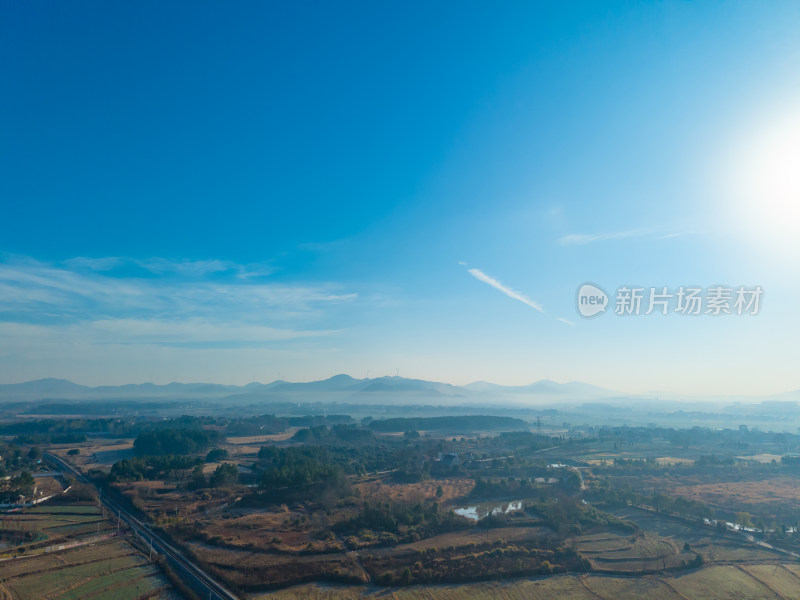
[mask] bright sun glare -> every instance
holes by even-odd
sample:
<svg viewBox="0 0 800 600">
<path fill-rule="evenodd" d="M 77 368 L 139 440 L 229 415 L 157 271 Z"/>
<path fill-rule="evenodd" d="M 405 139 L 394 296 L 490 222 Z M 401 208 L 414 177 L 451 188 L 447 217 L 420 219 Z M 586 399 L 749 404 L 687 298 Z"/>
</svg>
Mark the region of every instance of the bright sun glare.
<svg viewBox="0 0 800 600">
<path fill-rule="evenodd" d="M 779 248 L 782 252 L 794 254 L 800 250 L 800 237 L 797 232 L 800 227 L 800 111 L 795 111 L 764 123 L 739 147 L 731 178 L 739 214 L 743 220 L 744 226 L 763 243 Z"/>
</svg>

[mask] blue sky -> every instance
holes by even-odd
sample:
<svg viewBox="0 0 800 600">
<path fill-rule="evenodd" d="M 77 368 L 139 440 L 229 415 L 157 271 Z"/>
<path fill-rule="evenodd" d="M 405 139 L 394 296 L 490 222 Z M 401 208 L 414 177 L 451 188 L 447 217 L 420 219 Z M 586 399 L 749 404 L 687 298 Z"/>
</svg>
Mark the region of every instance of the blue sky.
<svg viewBox="0 0 800 600">
<path fill-rule="evenodd" d="M 198 3 L 25 2 L 0 5 L 0 132 L 0 381 L 9 382 L 52 376 L 89 384 L 139 382 L 308 380 L 345 372 L 357 377 L 395 374 L 462 383 L 481 379 L 517 385 L 544 378 L 585 381 L 628 392 L 767 394 L 800 388 L 797 302 L 800 247 L 793 234 L 800 224 L 800 5 L 791 2 L 521 3 Z M 596 282 L 611 295 L 621 286 L 763 286 L 763 303 L 758 316 L 604 315 L 585 320 L 576 311 L 576 290 L 583 283 Z"/>
</svg>

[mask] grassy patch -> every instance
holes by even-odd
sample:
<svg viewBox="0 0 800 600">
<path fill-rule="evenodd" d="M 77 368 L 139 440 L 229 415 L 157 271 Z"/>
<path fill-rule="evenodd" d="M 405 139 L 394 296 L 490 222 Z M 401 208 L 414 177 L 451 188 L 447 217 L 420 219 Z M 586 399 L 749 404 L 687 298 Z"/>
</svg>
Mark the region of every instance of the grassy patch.
<svg viewBox="0 0 800 600">
<path fill-rule="evenodd" d="M 145 560 L 137 555 L 129 555 L 73 566 L 58 570 L 43 573 L 22 575 L 5 582 L 4 585 L 15 593 L 21 598 L 44 598 L 71 587 L 81 582 L 118 569 L 123 569 L 142 564 Z"/>
<path fill-rule="evenodd" d="M 733 566 L 714 566 L 679 577 L 672 578 L 669 583 L 686 598 L 746 598 L 752 600 L 774 600 L 776 596 L 771 590 L 748 574 Z"/>
<path fill-rule="evenodd" d="M 797 575 L 778 564 L 763 564 L 761 565 L 748 565 L 740 567 L 742 569 L 781 596 L 788 598 L 796 597 L 800 588 L 800 579 Z"/>
<path fill-rule="evenodd" d="M 95 504 L 86 505 L 82 504 L 72 504 L 58 505 L 44 504 L 26 510 L 26 514 L 91 514 L 96 515 L 101 513 L 101 509 Z"/>
<path fill-rule="evenodd" d="M 588 576 L 585 581 L 588 587 L 598 595 L 609 600 L 629 598 L 646 598 L 650 600 L 681 600 L 680 595 L 662 581 L 653 577 L 627 578 L 595 576 Z"/>
<path fill-rule="evenodd" d="M 167 585 L 166 581 L 158 577 L 159 569 L 154 565 L 143 565 L 95 578 L 68 591 L 58 596 L 58 600 L 82 600 L 94 597 L 112 597 L 116 600 L 127 597 L 135 598 L 137 587 L 140 595 L 150 590 Z M 123 594 L 122 589 L 128 590 L 131 594 Z"/>
</svg>

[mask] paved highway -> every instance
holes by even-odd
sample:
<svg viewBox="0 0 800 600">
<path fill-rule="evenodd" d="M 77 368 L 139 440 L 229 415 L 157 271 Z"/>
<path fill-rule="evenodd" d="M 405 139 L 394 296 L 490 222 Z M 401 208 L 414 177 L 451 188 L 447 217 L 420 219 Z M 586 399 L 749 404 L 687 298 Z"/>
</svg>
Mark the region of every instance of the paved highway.
<svg viewBox="0 0 800 600">
<path fill-rule="evenodd" d="M 166 558 L 170 566 L 186 585 L 200 594 L 203 599 L 216 600 L 238 600 L 237 596 L 230 592 L 182 554 L 179 550 L 170 545 L 166 540 L 152 530 L 149 525 L 141 521 L 127 511 L 112 499 L 100 492 L 100 499 L 103 504 L 113 515 L 117 515 L 137 534 L 148 543 L 152 545 L 152 549 Z M 63 472 L 68 473 L 80 482 L 95 487 L 92 482 L 70 464 L 52 453 L 45 452 L 44 456 L 50 463 L 58 466 Z"/>
</svg>

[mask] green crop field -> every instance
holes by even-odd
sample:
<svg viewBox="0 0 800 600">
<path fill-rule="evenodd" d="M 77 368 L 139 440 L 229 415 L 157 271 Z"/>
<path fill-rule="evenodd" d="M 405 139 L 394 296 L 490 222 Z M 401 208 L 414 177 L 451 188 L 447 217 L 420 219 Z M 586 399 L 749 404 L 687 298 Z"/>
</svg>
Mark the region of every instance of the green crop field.
<svg viewBox="0 0 800 600">
<path fill-rule="evenodd" d="M 113 596 L 115 600 L 138 600 L 142 595 L 155 590 L 159 590 L 165 588 L 166 582 L 161 575 L 152 575 L 121 584 L 113 588 Z M 94 595 L 85 597 L 86 600 L 102 600 L 108 596 L 102 591 Z M 166 594 L 159 594 L 159 598 L 170 597 Z"/>
<path fill-rule="evenodd" d="M 63 568 L 67 565 L 73 565 L 134 554 L 132 547 L 122 540 L 111 540 L 106 542 L 78 547 L 60 552 L 20 558 L 16 560 L 3 562 L 0 568 L 0 577 L 7 579 L 29 573 L 36 573 Z"/>
<path fill-rule="evenodd" d="M 2 520 L 2 526 L 9 529 L 36 530 L 42 531 L 72 525 L 90 523 L 96 523 L 100 521 L 108 523 L 108 521 L 104 519 L 98 514 L 45 513 L 41 512 L 36 514 L 20 513 L 4 516 Z"/>
<path fill-rule="evenodd" d="M 778 597 L 769 588 L 738 568 L 731 566 L 714 566 L 682 576 L 673 578 L 669 581 L 675 589 L 687 598 L 746 598 L 750 600 L 773 600 Z"/>
<path fill-rule="evenodd" d="M 603 533 L 578 537 L 575 540 L 576 546 L 579 551 L 587 554 L 600 553 L 630 548 L 632 545 L 630 538 L 612 534 Z"/>
<path fill-rule="evenodd" d="M 101 532 L 114 528 L 107 520 L 97 520 L 83 523 L 64 524 L 46 529 L 46 533 L 53 536 L 68 535 L 76 535 L 86 533 Z"/>
<path fill-rule="evenodd" d="M 100 514 L 101 510 L 97 505 L 93 504 L 89 505 L 79 504 L 63 504 L 59 505 L 53 504 L 43 504 L 26 510 L 26 514 L 38 514 L 42 513 L 47 514 Z"/>
<path fill-rule="evenodd" d="M 649 600 L 681 600 L 681 596 L 665 583 L 659 579 L 654 577 L 622 578 L 618 577 L 590 576 L 585 579 L 588 587 L 597 595 L 608 600 L 622 599 L 645 598 Z"/>
<path fill-rule="evenodd" d="M 739 567 L 761 582 L 778 595 L 788 598 L 796 597 L 800 591 L 800 579 L 797 575 L 778 564 L 773 565 L 769 564 L 761 564 L 759 565 L 748 565 Z"/>
<path fill-rule="evenodd" d="M 782 563 L 782 567 L 800 579 L 800 564 L 791 564 Z"/>
<path fill-rule="evenodd" d="M 52 595 L 60 590 L 73 586 L 85 579 L 87 580 L 118 569 L 122 569 L 143 564 L 144 558 L 134 554 L 77 565 L 43 573 L 23 575 L 4 581 L 4 586 L 16 594 L 20 598 L 27 599 L 42 598 Z"/>
<path fill-rule="evenodd" d="M 112 589 L 114 599 L 122 598 L 126 595 L 120 591 L 121 587 L 130 588 L 133 593 L 130 597 L 135 598 L 137 587 L 140 595 L 164 585 L 164 580 L 157 577 L 159 570 L 155 565 L 145 565 L 119 571 L 93 579 L 57 596 L 58 600 L 82 600 L 100 595 L 110 596 Z M 105 590 L 109 593 L 101 594 Z"/>
<path fill-rule="evenodd" d="M 122 537 L 59 550 L 56 546 L 85 539 L 98 531 L 103 532 L 116 527 L 116 519 L 111 515 L 105 519 L 96 505 L 83 504 L 45 505 L 2 516 L 0 524 L 4 529 L 28 532 L 38 532 L 44 539 L 35 544 L 28 543 L 5 551 L 10 560 L 0 562 L 0 581 L 4 590 L 0 590 L 0 598 L 9 596 L 15 600 L 33 600 L 62 598 L 66 600 L 111 598 L 122 600 L 134 600 L 138 596 L 160 590 L 157 595 L 161 598 L 174 598 L 170 585 L 157 566 L 150 563 Z"/>
</svg>

